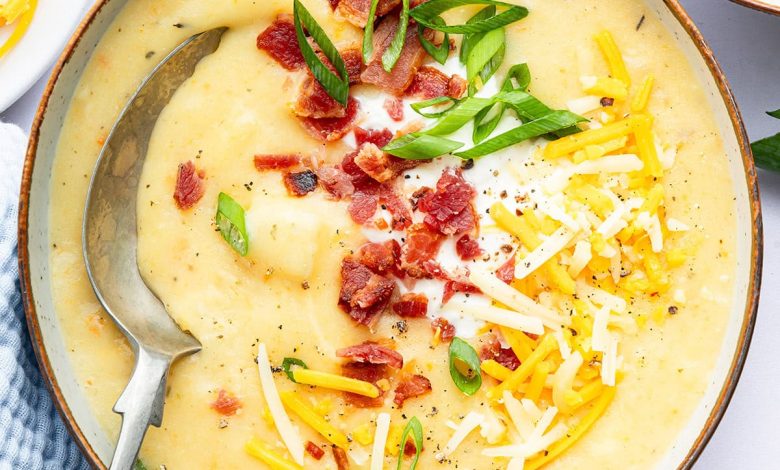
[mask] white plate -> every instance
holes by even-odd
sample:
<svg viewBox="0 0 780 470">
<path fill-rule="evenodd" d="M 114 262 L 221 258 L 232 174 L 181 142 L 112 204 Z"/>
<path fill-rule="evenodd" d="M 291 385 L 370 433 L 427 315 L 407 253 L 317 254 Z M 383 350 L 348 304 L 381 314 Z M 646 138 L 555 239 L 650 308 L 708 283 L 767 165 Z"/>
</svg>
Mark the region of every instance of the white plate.
<svg viewBox="0 0 780 470">
<path fill-rule="evenodd" d="M 0 59 L 0 112 L 4 111 L 28 90 L 47 70 L 59 55 L 89 6 L 92 4 L 92 0 L 38 0 L 37 8 L 29 28 L 16 46 Z M 16 24 L 0 28 L 0 43 L 4 43 Z"/>
</svg>

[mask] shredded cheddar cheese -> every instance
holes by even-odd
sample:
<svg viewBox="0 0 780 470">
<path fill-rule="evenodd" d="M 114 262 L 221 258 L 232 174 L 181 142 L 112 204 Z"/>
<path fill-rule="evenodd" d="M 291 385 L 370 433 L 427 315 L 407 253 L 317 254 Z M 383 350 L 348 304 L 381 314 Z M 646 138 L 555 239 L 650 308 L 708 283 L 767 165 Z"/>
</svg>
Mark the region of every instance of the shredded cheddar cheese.
<svg viewBox="0 0 780 470">
<path fill-rule="evenodd" d="M 298 383 L 354 393 L 371 398 L 377 398 L 380 394 L 379 389 L 371 383 L 335 374 L 303 368 L 297 368 L 293 370 L 293 376 Z"/>
<path fill-rule="evenodd" d="M 343 449 L 347 450 L 349 444 L 347 436 L 326 420 L 320 415 L 294 392 L 289 391 L 280 393 L 280 397 L 286 408 L 296 414 L 304 422 L 333 444 Z"/>
</svg>

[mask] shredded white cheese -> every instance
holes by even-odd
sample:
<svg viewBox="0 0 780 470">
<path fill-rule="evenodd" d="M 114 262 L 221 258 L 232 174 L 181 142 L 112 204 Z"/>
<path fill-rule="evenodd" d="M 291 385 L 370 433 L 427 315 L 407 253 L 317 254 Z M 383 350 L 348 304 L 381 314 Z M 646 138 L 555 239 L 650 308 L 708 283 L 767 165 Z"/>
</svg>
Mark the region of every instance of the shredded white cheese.
<svg viewBox="0 0 780 470">
<path fill-rule="evenodd" d="M 553 401 L 558 408 L 566 410 L 568 407 L 565 402 L 565 394 L 572 389 L 575 377 L 579 369 L 583 363 L 583 359 L 580 352 L 576 351 L 571 354 L 569 358 L 564 361 L 558 369 L 555 374 L 552 391 Z"/>
<path fill-rule="evenodd" d="M 603 290 L 589 285 L 585 282 L 581 280 L 577 282 L 577 293 L 580 298 L 585 298 L 601 306 L 608 307 L 614 312 L 621 313 L 625 311 L 627 304 L 625 300 L 619 297 L 609 293 Z"/>
<path fill-rule="evenodd" d="M 590 242 L 586 240 L 580 240 L 575 245 L 575 249 L 570 259 L 568 271 L 571 276 L 576 279 L 582 271 L 592 259 L 592 247 Z"/>
<path fill-rule="evenodd" d="M 530 415 L 526 411 L 521 402 L 514 397 L 509 391 L 504 391 L 503 398 L 503 403 L 512 422 L 520 435 L 524 439 L 528 439 L 534 428 L 534 423 Z"/>
<path fill-rule="evenodd" d="M 578 164 L 575 168 L 575 173 L 580 174 L 620 173 L 628 173 L 642 170 L 644 167 L 644 163 L 637 155 L 631 154 L 622 154 L 620 155 L 609 155 L 593 160 L 587 160 Z"/>
<path fill-rule="evenodd" d="M 531 274 L 566 247 L 577 233 L 565 227 L 561 227 L 548 237 L 534 250 L 530 253 L 523 260 L 518 259 L 515 271 L 515 278 L 519 279 L 523 279 Z"/>
<path fill-rule="evenodd" d="M 266 347 L 264 343 L 259 343 L 257 359 L 259 375 L 264 396 L 275 425 L 281 437 L 294 461 L 300 465 L 304 465 L 304 449 L 302 440 L 299 435 L 295 430 L 283 406 L 273 378 L 270 361 L 267 352 Z"/>
<path fill-rule="evenodd" d="M 384 411 L 377 416 L 376 423 L 377 423 L 372 450 L 370 470 L 382 470 L 385 456 L 384 451 L 389 431 L 391 418 L 389 414 Z"/>
<path fill-rule="evenodd" d="M 610 317 L 610 309 L 608 306 L 600 308 L 596 311 L 593 326 L 591 341 L 591 350 L 598 352 L 605 352 L 609 341 L 609 335 L 608 328 Z"/>
<path fill-rule="evenodd" d="M 450 439 L 445 446 L 442 453 L 444 457 L 449 455 L 456 450 L 466 437 L 484 421 L 484 416 L 478 412 L 470 411 L 464 418 L 458 426 Z"/>
<path fill-rule="evenodd" d="M 598 109 L 601 107 L 601 101 L 599 97 L 590 95 L 567 101 L 566 106 L 572 112 L 578 114 L 585 114 Z"/>
<path fill-rule="evenodd" d="M 618 339 L 613 335 L 609 333 L 606 350 L 603 355 L 601 371 L 602 384 L 609 386 L 614 386 L 616 381 L 617 359 L 617 353 Z"/>
<path fill-rule="evenodd" d="M 690 230 L 690 226 L 675 218 L 669 217 L 666 220 L 667 230 L 675 232 L 682 232 Z"/>
<path fill-rule="evenodd" d="M 517 312 L 504 309 L 493 306 L 481 306 L 470 304 L 460 303 L 456 304 L 452 301 L 447 304 L 446 310 L 454 309 L 459 313 L 472 316 L 480 320 L 508 327 L 512 329 L 539 335 L 544 334 L 544 326 L 542 322 L 539 318 L 528 316 Z"/>
</svg>

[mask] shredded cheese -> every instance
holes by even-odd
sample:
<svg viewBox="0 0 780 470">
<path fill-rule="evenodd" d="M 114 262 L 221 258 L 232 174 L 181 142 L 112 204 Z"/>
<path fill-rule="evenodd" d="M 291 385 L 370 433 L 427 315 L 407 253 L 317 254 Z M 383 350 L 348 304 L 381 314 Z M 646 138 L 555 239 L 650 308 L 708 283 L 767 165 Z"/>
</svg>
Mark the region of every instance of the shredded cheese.
<svg viewBox="0 0 780 470">
<path fill-rule="evenodd" d="M 550 260 L 562 250 L 566 247 L 577 233 L 565 227 L 561 227 L 546 239 L 535 249 L 525 257 L 517 260 L 517 264 L 515 270 L 515 278 L 519 279 L 523 279 L 535 271 L 545 263 Z"/>
<path fill-rule="evenodd" d="M 578 164 L 575 168 L 575 173 L 580 174 L 620 173 L 627 173 L 641 171 L 644 167 L 644 163 L 637 155 L 631 154 L 621 154 L 619 155 L 608 155 L 595 160 L 587 160 Z"/>
<path fill-rule="evenodd" d="M 456 429 L 452 436 L 443 449 L 442 454 L 445 457 L 451 455 L 473 430 L 475 430 L 485 420 L 483 415 L 474 411 L 470 411 L 463 419 Z"/>
<path fill-rule="evenodd" d="M 379 396 L 380 392 L 374 384 L 360 380 L 320 371 L 302 368 L 295 368 L 292 372 L 296 382 L 298 383 L 354 393 L 371 398 L 375 398 Z"/>
<path fill-rule="evenodd" d="M 552 391 L 553 401 L 557 408 L 565 412 L 569 412 L 570 408 L 565 399 L 566 393 L 573 389 L 573 383 L 579 369 L 583 363 L 583 356 L 577 351 L 572 353 L 568 359 L 566 359 L 556 372 L 553 381 L 553 387 Z"/>
<path fill-rule="evenodd" d="M 521 313 L 492 306 L 478 306 L 471 304 L 449 302 L 445 310 L 454 310 L 459 313 L 471 316 L 478 319 L 498 325 L 502 325 L 517 330 L 539 335 L 544 334 L 544 326 L 541 320 L 535 317 L 530 317 Z"/>
<path fill-rule="evenodd" d="M 389 431 L 391 419 L 390 414 L 383 412 L 377 416 L 376 423 L 376 428 L 371 458 L 370 470 L 382 470 L 385 456 L 384 451 Z"/>
<path fill-rule="evenodd" d="M 289 461 L 275 452 L 264 442 L 257 438 L 253 438 L 245 444 L 245 451 L 250 455 L 262 461 L 275 470 L 302 470 L 303 466 L 293 462 Z"/>
<path fill-rule="evenodd" d="M 347 451 L 349 442 L 347 436 L 317 413 L 314 409 L 305 402 L 294 392 L 290 391 L 280 393 L 280 397 L 285 407 L 296 414 L 308 425 L 333 444 Z"/>
<path fill-rule="evenodd" d="M 284 408 L 273 378 L 270 361 L 267 352 L 266 347 L 264 343 L 259 343 L 257 360 L 260 379 L 263 393 L 275 425 L 281 437 L 294 461 L 299 465 L 303 465 L 304 449 L 302 440 L 293 427 L 289 417 Z"/>
</svg>

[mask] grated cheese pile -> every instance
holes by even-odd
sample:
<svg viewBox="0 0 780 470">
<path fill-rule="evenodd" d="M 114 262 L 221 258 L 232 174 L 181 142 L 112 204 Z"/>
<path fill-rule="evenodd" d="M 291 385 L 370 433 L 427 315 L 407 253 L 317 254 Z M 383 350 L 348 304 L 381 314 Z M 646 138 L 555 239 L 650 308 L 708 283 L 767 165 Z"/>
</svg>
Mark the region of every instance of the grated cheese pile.
<svg viewBox="0 0 780 470">
<path fill-rule="evenodd" d="M 0 26 L 9 25 L 15 22 L 25 13 L 31 9 L 30 0 L 8 0 L 5 2 L 0 4 Z"/>
</svg>

